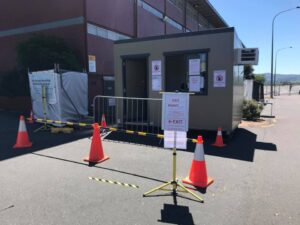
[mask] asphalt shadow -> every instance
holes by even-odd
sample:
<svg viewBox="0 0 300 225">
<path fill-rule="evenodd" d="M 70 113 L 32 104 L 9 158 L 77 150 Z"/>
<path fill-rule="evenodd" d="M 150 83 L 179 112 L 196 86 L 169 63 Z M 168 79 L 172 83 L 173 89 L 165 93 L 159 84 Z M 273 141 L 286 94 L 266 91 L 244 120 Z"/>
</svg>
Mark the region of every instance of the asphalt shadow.
<svg viewBox="0 0 300 225">
<path fill-rule="evenodd" d="M 189 207 L 185 206 L 181 206 L 176 204 L 173 205 L 169 204 L 164 204 L 164 206 L 162 210 L 161 211 L 161 218 L 158 222 L 171 224 L 186 225 L 194 225 L 194 222 L 193 217 L 189 210 Z"/>
<path fill-rule="evenodd" d="M 275 144 L 271 143 L 256 142 L 255 147 L 258 151 L 258 149 L 260 150 L 273 151 L 277 151 L 277 148 Z"/>
<path fill-rule="evenodd" d="M 12 147 L 15 143 L 18 130 L 19 120 L 19 116 L 21 113 L 16 112 L 0 111 L 0 138 L 0 160 L 4 160 L 49 148 L 92 136 L 92 129 L 82 128 L 76 128 L 72 134 L 65 134 L 61 133 L 57 134 L 53 134 L 48 131 L 33 132 L 42 125 L 40 124 L 27 124 L 27 128 L 30 139 L 33 143 L 32 148 L 20 149 L 13 149 Z M 253 162 L 255 150 L 277 151 L 276 145 L 272 143 L 256 142 L 257 135 L 243 128 L 237 128 L 231 136 L 223 135 L 226 146 L 221 148 L 213 147 L 212 144 L 215 140 L 216 132 L 200 131 L 192 130 L 188 132 L 188 138 L 197 138 L 198 135 L 202 135 L 204 140 L 204 146 L 205 154 L 221 157 Z M 124 132 L 112 132 L 105 137 L 105 140 L 119 142 L 125 142 L 138 145 L 143 145 L 161 148 L 163 148 L 163 139 L 158 138 L 154 135 L 141 136 L 133 134 L 128 134 Z M 187 146 L 187 150 L 179 150 L 182 151 L 194 152 L 195 144 L 188 140 Z"/>
<path fill-rule="evenodd" d="M 0 128 L 0 161 L 5 160 L 45 149 L 68 143 L 84 138 L 92 136 L 92 129 L 81 128 L 75 129 L 73 133 L 69 134 L 60 133 L 58 134 L 53 134 L 49 131 L 43 131 L 33 132 L 42 125 L 38 123 L 30 124 L 26 123 L 28 133 L 30 140 L 33 144 L 32 148 L 17 149 L 13 149 L 13 145 L 15 144 L 18 131 L 19 121 L 19 115 L 27 115 L 18 112 L 0 111 L 0 124 L 2 125 Z"/>
<path fill-rule="evenodd" d="M 37 153 L 30 153 L 33 155 L 50 159 L 57 160 L 69 163 L 71 163 L 87 167 L 92 167 L 117 173 L 124 174 L 137 177 L 144 179 L 151 180 L 156 182 L 165 183 L 166 181 L 161 180 L 154 178 L 149 177 L 135 173 L 132 173 L 124 171 L 111 168 L 100 166 L 96 164 L 98 163 L 86 163 L 70 160 L 62 158 L 51 156 L 43 154 Z"/>
<path fill-rule="evenodd" d="M 216 132 L 190 130 L 188 133 L 188 138 L 196 139 L 198 135 L 202 135 L 204 140 L 204 148 L 205 154 L 215 156 L 245 161 L 253 162 L 254 158 L 255 150 L 277 151 L 276 145 L 272 143 L 265 143 L 256 141 L 257 135 L 245 129 L 241 128 L 237 128 L 229 137 L 223 134 L 224 142 L 226 146 L 221 148 L 212 146 L 215 140 Z M 129 134 L 122 132 L 113 132 L 105 137 L 105 140 L 119 142 L 125 142 L 138 145 L 145 145 L 154 147 L 163 148 L 163 139 L 158 139 L 155 135 L 141 136 L 133 134 Z M 188 141 L 187 148 L 186 150 L 177 150 L 182 151 L 194 152 L 195 147 L 195 143 Z"/>
</svg>

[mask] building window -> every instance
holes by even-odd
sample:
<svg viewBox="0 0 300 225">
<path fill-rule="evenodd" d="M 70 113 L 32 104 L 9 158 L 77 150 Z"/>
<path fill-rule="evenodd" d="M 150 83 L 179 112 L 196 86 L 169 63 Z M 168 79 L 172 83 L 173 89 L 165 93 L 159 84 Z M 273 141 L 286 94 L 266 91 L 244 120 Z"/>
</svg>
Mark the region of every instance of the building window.
<svg viewBox="0 0 300 225">
<path fill-rule="evenodd" d="M 187 52 L 183 53 L 168 53 L 165 55 L 166 71 L 165 83 L 166 85 L 165 90 L 169 92 L 175 92 L 175 91 L 196 93 L 194 94 L 199 95 L 207 95 L 208 77 L 208 52 Z"/>
<path fill-rule="evenodd" d="M 182 25 L 178 23 L 174 20 L 166 16 L 165 16 L 164 20 L 172 26 L 176 28 L 177 28 L 177 29 L 182 31 L 183 30 L 183 26 Z"/>
<path fill-rule="evenodd" d="M 141 0 L 138 0 L 138 6 L 144 9 L 155 16 L 161 19 L 163 18 L 163 13 L 162 13 L 145 2 Z"/>
<path fill-rule="evenodd" d="M 174 27 L 181 31 L 183 30 L 183 26 L 174 20 L 168 17 L 163 15 L 163 13 L 162 13 L 156 9 L 151 6 L 147 3 L 142 0 L 138 0 L 138 6 L 144 9 L 153 15 L 160 19 L 162 19 L 169 24 Z"/>
<path fill-rule="evenodd" d="M 92 35 L 93 35 L 107 39 L 114 41 L 128 39 L 130 39 L 130 37 L 113 31 L 93 25 L 88 23 L 87 26 L 87 32 Z"/>
</svg>

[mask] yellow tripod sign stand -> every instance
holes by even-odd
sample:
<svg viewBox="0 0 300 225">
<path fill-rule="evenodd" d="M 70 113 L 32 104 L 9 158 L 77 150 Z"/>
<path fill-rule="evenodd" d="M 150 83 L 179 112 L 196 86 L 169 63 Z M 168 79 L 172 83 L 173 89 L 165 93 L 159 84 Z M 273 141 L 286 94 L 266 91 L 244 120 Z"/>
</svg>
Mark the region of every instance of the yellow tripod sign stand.
<svg viewBox="0 0 300 225">
<path fill-rule="evenodd" d="M 46 119 L 47 121 L 47 101 L 46 92 L 46 88 L 43 84 L 42 87 L 42 94 L 41 92 L 42 96 L 42 99 L 44 119 L 44 124 L 40 127 L 33 131 L 35 132 L 42 131 L 40 130 L 45 131 L 50 130 L 50 129 L 47 124 Z"/>
<path fill-rule="evenodd" d="M 147 196 L 157 191 L 171 191 L 172 194 L 176 196 L 177 192 L 184 192 L 190 194 L 199 201 L 203 203 L 204 201 L 202 198 L 190 190 L 185 187 L 182 183 L 180 183 L 176 177 L 176 155 L 177 157 L 176 148 L 176 130 L 175 133 L 174 138 L 173 157 L 173 178 L 172 180 L 161 185 L 155 188 L 154 188 L 147 192 L 143 194 L 143 197 Z M 166 187 L 170 185 L 171 187 L 172 185 L 172 189 L 167 189 Z"/>
</svg>

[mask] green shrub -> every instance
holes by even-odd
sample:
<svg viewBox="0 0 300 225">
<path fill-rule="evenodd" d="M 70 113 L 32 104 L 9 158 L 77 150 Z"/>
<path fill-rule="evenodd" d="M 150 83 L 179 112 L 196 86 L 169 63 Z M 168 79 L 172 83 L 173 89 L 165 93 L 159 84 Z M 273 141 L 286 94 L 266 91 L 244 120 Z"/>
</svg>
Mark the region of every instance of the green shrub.
<svg viewBox="0 0 300 225">
<path fill-rule="evenodd" d="M 265 83 L 265 79 L 264 75 L 260 74 L 256 74 L 254 80 L 260 83 L 264 84 Z"/>
<path fill-rule="evenodd" d="M 27 72 L 29 68 L 31 72 L 32 71 L 37 71 L 53 69 L 55 63 L 60 64 L 60 68 L 68 70 L 82 71 L 82 66 L 74 52 L 72 48 L 69 47 L 65 41 L 61 38 L 53 36 L 36 35 L 25 41 L 20 43 L 17 47 L 17 59 L 18 69 Z"/>
<path fill-rule="evenodd" d="M 254 75 L 253 72 L 254 70 L 252 65 L 245 65 L 244 68 L 244 79 L 254 79 Z"/>
<path fill-rule="evenodd" d="M 243 105 L 243 117 L 248 120 L 257 120 L 260 116 L 261 113 L 263 109 L 263 105 L 258 103 L 257 101 L 253 100 L 244 100 Z"/>
<path fill-rule="evenodd" d="M 6 73 L 1 76 L 0 85 L 0 96 L 14 97 L 17 96 L 29 96 L 29 92 L 28 69 L 31 71 L 36 71 L 53 69 L 55 63 L 60 64 L 60 68 L 69 70 L 82 71 L 82 64 L 78 59 L 72 48 L 67 45 L 63 39 L 57 37 L 36 35 L 25 41 L 20 43 L 17 47 L 17 64 L 14 70 Z"/>
</svg>

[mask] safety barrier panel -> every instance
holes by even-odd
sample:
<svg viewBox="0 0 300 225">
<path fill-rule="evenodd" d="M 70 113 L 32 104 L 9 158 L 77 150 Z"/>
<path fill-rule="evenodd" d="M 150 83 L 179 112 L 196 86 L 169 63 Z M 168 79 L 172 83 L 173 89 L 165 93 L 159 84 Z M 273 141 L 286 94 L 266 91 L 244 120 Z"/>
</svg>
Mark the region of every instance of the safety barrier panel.
<svg viewBox="0 0 300 225">
<path fill-rule="evenodd" d="M 99 123 L 104 115 L 106 122 L 107 126 L 112 127 L 118 128 L 126 130 L 131 130 L 137 132 L 155 133 L 157 134 L 161 132 L 161 127 L 160 129 L 161 121 L 162 99 L 156 98 L 141 98 L 125 97 L 107 96 L 103 96 L 99 95 L 94 97 L 93 103 L 94 113 L 94 122 Z"/>
</svg>

